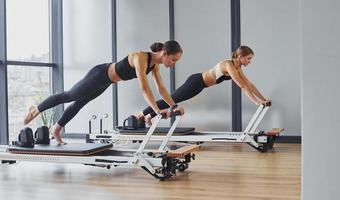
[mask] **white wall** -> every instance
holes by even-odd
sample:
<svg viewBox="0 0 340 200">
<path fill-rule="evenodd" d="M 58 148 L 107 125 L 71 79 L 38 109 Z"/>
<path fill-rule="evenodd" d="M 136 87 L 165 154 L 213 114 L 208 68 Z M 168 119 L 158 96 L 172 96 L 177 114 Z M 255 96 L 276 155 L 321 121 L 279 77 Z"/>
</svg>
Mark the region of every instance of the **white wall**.
<svg viewBox="0 0 340 200">
<path fill-rule="evenodd" d="M 264 95 L 272 100 L 273 105 L 270 109 L 260 125 L 261 129 L 267 130 L 274 127 L 281 127 L 285 128 L 284 135 L 301 135 L 300 88 L 300 70 L 301 66 L 300 61 L 300 33 L 299 10 L 299 1 L 293 0 L 263 0 L 259 1 L 247 0 L 241 0 L 241 38 L 242 44 L 248 45 L 253 49 L 255 54 L 252 64 L 244 70 L 245 74 Z M 243 94 L 243 128 L 246 125 L 256 109 L 247 96 Z"/>
<path fill-rule="evenodd" d="M 340 164 L 337 144 L 339 138 L 339 105 L 338 78 L 340 64 L 338 52 L 340 29 L 338 25 L 340 2 L 333 0 L 320 1 L 315 0 L 285 1 L 245 1 L 241 2 L 242 14 L 242 42 L 252 47 L 255 51 L 254 63 L 245 71 L 262 91 L 273 99 L 274 106 L 264 121 L 264 126 L 281 125 L 286 128 L 287 135 L 297 135 L 300 131 L 300 116 L 302 115 L 302 129 L 303 185 L 302 189 L 303 199 L 309 200 L 330 199 L 338 199 L 338 190 L 340 186 Z M 176 39 L 180 41 L 184 50 L 183 59 L 178 63 L 176 72 L 177 86 L 183 82 L 191 73 L 202 71 L 229 55 L 229 2 L 215 0 L 212 4 L 202 0 L 200 1 L 175 1 Z M 86 73 L 89 68 L 98 63 L 111 60 L 110 1 L 70 0 L 64 2 L 65 89 L 69 88 Z M 167 8 L 167 1 L 129 1 L 117 1 L 118 11 L 118 59 L 122 58 L 132 50 L 148 50 L 148 46 L 154 41 L 163 41 L 168 39 Z M 183 121 L 186 125 L 200 126 L 201 121 L 194 121 L 191 112 L 205 113 L 204 107 L 214 106 L 217 110 L 228 110 L 230 90 L 229 85 L 221 85 L 206 91 L 196 99 L 184 104 L 187 108 L 189 119 Z M 67 127 L 69 131 L 86 131 L 87 119 L 91 113 L 112 110 L 110 88 L 106 93 L 84 108 L 81 112 Z M 136 94 L 141 103 L 133 104 L 129 103 L 121 107 L 120 118 L 145 105 L 140 95 Z M 129 90 L 138 86 L 132 85 L 120 86 L 120 102 L 128 100 Z M 244 122 L 253 111 L 253 106 L 244 98 Z M 211 118 L 220 117 L 215 125 L 220 129 L 229 117 L 221 112 Z M 203 126 L 211 128 L 208 123 Z M 223 90 L 228 92 L 219 95 Z M 169 73 L 165 71 L 164 78 Z M 300 102 L 300 91 L 302 94 Z"/>
<path fill-rule="evenodd" d="M 151 52 L 150 45 L 157 41 L 164 42 L 169 40 L 168 7 L 168 1 L 148 0 L 117 0 L 117 59 L 118 61 L 124 58 L 131 52 L 140 51 Z M 119 124 L 122 124 L 123 120 L 130 115 L 144 109 L 147 105 L 147 104 L 142 95 L 137 79 L 134 79 L 129 81 L 122 81 L 118 83 L 118 112 Z M 166 86 L 170 86 L 170 70 L 161 65 L 160 67 L 163 80 Z M 153 91 L 155 98 L 158 99 L 161 98 L 155 88 L 155 85 L 152 78 L 152 72 L 148 76 L 149 84 Z M 164 123 L 168 126 L 169 122 L 162 122 Z"/>
<path fill-rule="evenodd" d="M 208 1 L 204 0 L 177 0 L 175 3 L 175 38 L 181 42 L 184 53 L 182 57 L 182 61 L 176 65 L 176 89 L 192 74 L 201 72 L 212 67 L 222 60 L 229 58 L 231 53 L 230 49 L 231 45 L 230 38 L 230 2 L 223 0 L 212 0 Z M 231 130 L 231 81 L 225 81 L 219 85 L 204 90 L 197 96 L 181 104 L 186 110 L 186 114 L 181 121 L 181 125 L 194 127 L 199 130 L 207 130 L 214 131 Z"/>
<path fill-rule="evenodd" d="M 255 51 L 254 61 L 245 72 L 248 76 L 262 92 L 273 100 L 274 105 L 259 127 L 264 130 L 274 127 L 282 127 L 286 129 L 285 135 L 300 135 L 300 82 L 299 39 L 298 2 L 293 0 L 285 1 L 271 1 L 267 0 L 259 2 L 245 0 L 241 2 L 242 43 L 251 46 Z M 177 0 L 175 4 L 175 39 L 179 41 L 184 51 L 182 58 L 176 65 L 176 87 L 180 86 L 191 74 L 201 72 L 213 66 L 221 60 L 230 58 L 231 37 L 230 28 L 230 2 L 223 0 L 191 0 L 181 1 Z M 91 67 L 100 63 L 111 61 L 111 23 L 110 0 L 101 1 L 89 0 L 71 0 L 64 2 L 64 29 L 65 89 L 69 88 L 77 81 L 82 78 Z M 117 46 L 118 60 L 123 58 L 131 51 L 150 51 L 149 46 L 156 41 L 165 41 L 169 39 L 168 8 L 168 1 L 147 0 L 143 1 L 133 0 L 117 0 Z M 206 89 L 200 95 L 182 104 L 187 112 L 182 121 L 182 126 L 193 126 L 200 130 L 231 130 L 231 81 L 226 81 L 217 86 Z M 118 88 L 118 100 L 119 104 L 118 113 L 120 125 L 128 115 L 141 110 L 147 105 L 139 90 L 138 82 L 133 80 L 119 83 Z M 104 94 L 84 107 L 81 111 L 67 126 L 67 132 L 87 132 L 87 122 L 92 113 L 101 115 L 108 111 L 110 115 L 110 129 L 112 125 L 112 106 L 111 87 Z M 243 95 L 243 126 L 245 127 L 256 108 L 247 98 Z M 169 70 L 162 68 L 162 73 L 165 84 L 169 87 Z M 150 74 L 149 82 L 157 99 L 160 98 L 156 91 Z"/>
<path fill-rule="evenodd" d="M 64 86 L 65 90 L 69 89 L 78 81 L 94 66 L 98 64 L 112 62 L 111 49 L 111 0 L 103 0 L 99 1 L 95 0 L 68 0 L 63 2 L 63 12 L 64 18 L 63 22 L 64 40 Z M 80 133 L 88 132 L 88 121 L 92 114 L 96 114 L 101 116 L 105 113 L 109 113 L 109 129 L 112 130 L 112 87 L 109 87 L 102 95 L 87 104 L 66 126 L 65 132 L 72 132 Z M 98 123 L 93 125 L 93 129 L 98 129 Z"/>
<path fill-rule="evenodd" d="M 339 144 L 340 136 L 339 132 L 340 128 L 340 119 L 339 115 L 340 111 L 339 101 L 340 97 L 339 87 L 340 61 L 339 50 L 340 42 L 339 38 L 340 32 L 339 22 L 340 16 L 339 10 L 340 6 L 340 2 L 335 0 L 327 0 L 323 1 L 315 0 L 301 0 L 302 42 L 302 59 L 303 63 L 302 72 L 302 156 L 303 160 L 302 169 L 303 184 L 302 189 L 303 199 L 308 200 L 318 200 L 322 199 L 333 200 L 339 199 L 340 179 L 340 167 Z"/>
</svg>

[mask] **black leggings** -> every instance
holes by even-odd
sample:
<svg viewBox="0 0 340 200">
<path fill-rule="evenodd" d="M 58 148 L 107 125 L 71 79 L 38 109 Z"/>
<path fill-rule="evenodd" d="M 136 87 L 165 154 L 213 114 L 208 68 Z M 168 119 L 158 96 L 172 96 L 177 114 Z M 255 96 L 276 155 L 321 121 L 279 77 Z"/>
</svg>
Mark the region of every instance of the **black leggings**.
<svg viewBox="0 0 340 200">
<path fill-rule="evenodd" d="M 86 74 L 84 78 L 74 85 L 70 90 L 57 94 L 51 96 L 46 99 L 37 106 L 40 113 L 48 109 L 60 104 L 69 102 L 74 101 L 71 105 L 68 106 L 59 120 L 58 124 L 63 127 L 78 113 L 80 109 L 90 101 L 97 97 L 105 91 L 112 83 L 108 75 L 108 68 L 109 64 L 102 64 L 94 67 Z"/>
<path fill-rule="evenodd" d="M 183 85 L 182 85 L 171 94 L 172 99 L 177 103 L 187 100 L 199 94 L 206 86 L 203 79 L 202 73 L 197 73 L 190 76 L 189 76 Z M 163 100 L 157 100 L 157 105 L 159 109 L 164 109 L 169 108 L 169 105 Z M 146 108 L 143 111 L 144 116 L 150 113 L 152 117 L 156 116 L 156 114 L 150 106 Z"/>
</svg>

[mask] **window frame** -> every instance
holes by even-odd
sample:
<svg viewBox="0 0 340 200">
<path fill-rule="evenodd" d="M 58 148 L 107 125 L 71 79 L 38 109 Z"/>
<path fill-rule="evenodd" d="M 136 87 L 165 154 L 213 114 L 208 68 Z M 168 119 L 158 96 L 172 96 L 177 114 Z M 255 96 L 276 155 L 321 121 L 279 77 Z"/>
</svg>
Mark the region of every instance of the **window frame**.
<svg viewBox="0 0 340 200">
<path fill-rule="evenodd" d="M 19 65 L 25 67 L 50 67 L 52 70 L 52 92 L 55 93 L 58 91 L 63 91 L 64 87 L 63 82 L 63 37 L 62 10 L 62 0 L 49 0 L 49 22 L 50 54 L 51 58 L 50 62 L 46 63 L 42 62 L 26 62 L 14 60 L 7 60 L 7 56 L 6 27 L 7 22 L 6 19 L 6 0 L 0 0 L 0 144 L 4 145 L 9 143 L 9 130 L 8 109 L 8 82 L 7 71 L 8 67 L 13 66 Z M 57 107 L 55 114 L 55 118 L 58 118 L 64 110 L 63 104 Z"/>
</svg>

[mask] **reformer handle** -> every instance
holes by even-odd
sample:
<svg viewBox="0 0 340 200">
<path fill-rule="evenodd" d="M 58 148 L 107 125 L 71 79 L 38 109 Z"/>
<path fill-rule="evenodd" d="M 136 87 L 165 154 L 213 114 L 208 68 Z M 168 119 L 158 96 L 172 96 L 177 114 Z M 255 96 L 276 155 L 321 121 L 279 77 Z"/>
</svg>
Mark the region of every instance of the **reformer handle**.
<svg viewBox="0 0 340 200">
<path fill-rule="evenodd" d="M 261 105 L 265 106 L 263 107 L 268 107 L 272 105 L 272 102 L 270 101 L 268 102 L 267 102 Z"/>
<path fill-rule="evenodd" d="M 162 142 L 162 143 L 159 148 L 159 151 L 164 151 L 166 146 L 170 139 L 170 138 L 174 132 L 178 124 L 181 119 L 180 112 L 178 111 L 174 112 L 171 113 L 173 113 L 172 116 L 180 116 L 180 117 L 176 117 L 176 118 L 172 124 L 167 134 L 166 135 L 165 139 Z"/>
<path fill-rule="evenodd" d="M 169 118 L 170 117 L 172 117 L 181 115 L 181 112 L 179 111 L 171 111 L 170 114 Z M 162 119 L 166 118 L 166 117 L 165 113 L 160 114 L 162 115 Z"/>
<path fill-rule="evenodd" d="M 96 119 L 98 117 L 96 115 L 92 115 L 90 119 L 89 120 L 89 133 L 93 132 L 92 131 L 92 121 Z"/>
<path fill-rule="evenodd" d="M 108 115 L 106 112 L 100 119 L 100 133 L 104 132 L 103 131 L 103 119 L 106 119 L 107 121 Z"/>
<path fill-rule="evenodd" d="M 143 138 L 143 140 L 141 144 L 138 149 L 137 148 L 136 155 L 137 155 L 143 152 L 147 143 L 148 143 L 150 139 L 156 128 L 161 120 L 161 119 L 167 117 L 163 114 L 165 113 L 161 113 L 156 116 L 155 120 L 152 124 L 147 133 Z M 165 139 L 162 143 L 160 149 L 164 149 L 164 148 L 173 132 L 180 118 L 175 119 L 178 120 L 176 124 L 175 122 L 170 129 Z M 170 116 L 177 116 L 181 114 L 180 111 L 175 111 L 177 112 L 170 112 Z"/>
</svg>

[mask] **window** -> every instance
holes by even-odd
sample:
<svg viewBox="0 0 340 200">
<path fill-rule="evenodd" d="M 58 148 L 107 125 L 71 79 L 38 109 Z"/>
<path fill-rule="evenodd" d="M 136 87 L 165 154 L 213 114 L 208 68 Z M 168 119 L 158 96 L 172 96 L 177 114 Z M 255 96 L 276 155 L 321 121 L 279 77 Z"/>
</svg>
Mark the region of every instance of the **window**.
<svg viewBox="0 0 340 200">
<path fill-rule="evenodd" d="M 6 0 L 6 36 L 7 68 L 8 116 L 8 122 L 9 140 L 17 140 L 18 134 L 23 127 L 23 120 L 28 110 L 29 106 L 35 105 L 52 93 L 52 70 L 50 60 L 50 0 L 29 0 L 25 1 L 19 0 Z M 28 125 L 33 131 L 38 127 L 46 123 L 42 119 L 40 115 Z M 53 111 L 53 109 L 44 113 L 44 118 L 49 118 Z"/>
<path fill-rule="evenodd" d="M 9 137 L 10 141 L 16 138 L 18 134 L 23 127 L 23 120 L 28 110 L 29 106 L 34 105 L 41 102 L 45 98 L 51 94 L 51 68 L 44 67 L 20 66 L 9 66 L 7 71 L 8 81 L 8 106 L 9 128 Z M 29 124 L 33 131 L 39 126 L 43 125 L 42 116 L 49 119 L 54 110 L 45 111 L 44 115 L 40 115 L 34 120 Z"/>
<path fill-rule="evenodd" d="M 6 2 L 7 38 L 7 59 L 10 60 L 22 61 L 41 62 L 49 62 L 49 0 L 31 0 L 27 1 L 19 0 L 10 0 Z"/>
<path fill-rule="evenodd" d="M 81 0 L 75 0 L 71 1 L 63 1 L 63 31 L 64 49 L 63 53 L 64 63 L 64 90 L 68 90 L 75 84 L 84 77 L 89 70 L 94 66 L 98 64 L 111 62 L 111 0 L 89 0 L 85 1 Z M 68 133 L 83 133 L 88 131 L 87 124 L 90 117 L 94 114 L 101 116 L 106 113 L 110 113 L 109 115 L 111 121 L 112 114 L 110 112 L 112 111 L 112 91 L 109 87 L 105 92 L 82 108 L 78 114 L 67 124 L 64 130 Z M 69 105 L 65 104 L 65 110 Z M 113 128 L 111 123 L 109 129 Z"/>
</svg>

